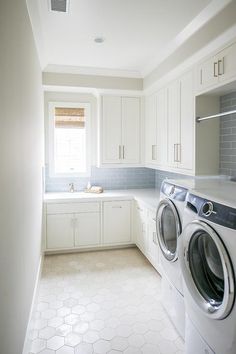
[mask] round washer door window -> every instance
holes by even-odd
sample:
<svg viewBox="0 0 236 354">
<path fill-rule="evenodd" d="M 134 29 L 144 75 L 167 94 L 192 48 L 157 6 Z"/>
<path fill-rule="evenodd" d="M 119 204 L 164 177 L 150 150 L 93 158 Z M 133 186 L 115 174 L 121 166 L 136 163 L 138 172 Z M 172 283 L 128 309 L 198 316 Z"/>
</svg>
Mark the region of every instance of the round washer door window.
<svg viewBox="0 0 236 354">
<path fill-rule="evenodd" d="M 218 319 L 225 318 L 229 313 L 232 307 L 234 299 L 234 276 L 230 260 L 226 250 L 218 234 L 208 225 L 204 222 L 200 221 L 195 221 L 186 226 L 183 234 L 184 252 L 184 269 L 183 273 L 185 280 L 187 286 L 191 292 L 197 304 L 210 316 Z"/>
<path fill-rule="evenodd" d="M 178 238 L 181 232 L 181 226 L 179 216 L 175 206 L 173 202 L 168 199 L 164 199 L 159 203 L 156 216 L 156 228 L 159 244 L 162 252 L 164 256 L 167 260 L 172 262 L 176 260 L 178 256 L 177 253 L 177 244 Z"/>
</svg>

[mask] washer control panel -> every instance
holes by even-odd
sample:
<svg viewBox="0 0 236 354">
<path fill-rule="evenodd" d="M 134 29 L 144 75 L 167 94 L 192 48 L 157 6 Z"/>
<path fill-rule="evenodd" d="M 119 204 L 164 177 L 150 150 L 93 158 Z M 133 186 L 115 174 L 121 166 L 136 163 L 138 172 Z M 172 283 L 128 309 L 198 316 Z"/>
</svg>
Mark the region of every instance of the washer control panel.
<svg viewBox="0 0 236 354">
<path fill-rule="evenodd" d="M 210 221 L 216 224 L 222 225 L 222 226 L 236 230 L 236 208 L 232 208 L 228 206 L 209 200 L 199 197 L 193 194 L 188 194 L 186 201 L 187 202 L 186 207 L 190 209 L 201 217 Z"/>
</svg>

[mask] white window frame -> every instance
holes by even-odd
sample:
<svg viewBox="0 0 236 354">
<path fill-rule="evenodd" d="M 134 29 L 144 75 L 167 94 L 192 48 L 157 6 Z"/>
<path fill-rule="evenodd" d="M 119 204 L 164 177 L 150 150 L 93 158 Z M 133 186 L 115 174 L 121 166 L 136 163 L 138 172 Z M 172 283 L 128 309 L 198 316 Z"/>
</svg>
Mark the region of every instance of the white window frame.
<svg viewBox="0 0 236 354">
<path fill-rule="evenodd" d="M 70 178 L 77 177 L 90 177 L 91 173 L 91 106 L 89 103 L 77 102 L 49 102 L 48 110 L 49 118 L 49 132 L 48 137 L 49 159 L 49 176 L 54 178 L 55 177 L 72 177 Z M 86 117 L 85 125 L 86 129 L 86 172 L 82 173 L 77 172 L 67 173 L 55 173 L 54 157 L 55 137 L 54 139 L 55 123 L 55 107 L 70 108 L 84 108 L 86 113 L 85 117 Z"/>
</svg>

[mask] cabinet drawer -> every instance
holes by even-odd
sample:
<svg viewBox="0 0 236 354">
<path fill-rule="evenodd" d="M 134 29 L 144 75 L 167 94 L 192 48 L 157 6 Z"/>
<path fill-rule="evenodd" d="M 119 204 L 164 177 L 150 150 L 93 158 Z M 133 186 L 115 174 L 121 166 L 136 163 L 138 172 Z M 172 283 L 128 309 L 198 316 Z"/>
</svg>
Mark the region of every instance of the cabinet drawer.
<svg viewBox="0 0 236 354">
<path fill-rule="evenodd" d="M 95 212 L 99 212 L 100 210 L 100 203 L 96 202 L 96 203 L 89 202 L 89 203 L 84 202 L 82 203 L 65 203 L 51 204 L 47 204 L 47 214 L 65 214 L 72 213 Z"/>
</svg>

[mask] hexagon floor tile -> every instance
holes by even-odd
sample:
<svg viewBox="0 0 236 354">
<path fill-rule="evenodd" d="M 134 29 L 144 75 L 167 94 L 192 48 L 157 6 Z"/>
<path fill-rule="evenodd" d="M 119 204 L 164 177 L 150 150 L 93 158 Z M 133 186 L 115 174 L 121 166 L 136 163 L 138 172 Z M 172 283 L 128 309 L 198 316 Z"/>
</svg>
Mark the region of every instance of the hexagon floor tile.
<svg viewBox="0 0 236 354">
<path fill-rule="evenodd" d="M 32 347 L 30 353 L 51 354 L 145 354 L 184 354 L 184 343 L 169 320 L 160 302 L 160 276 L 141 253 L 135 248 L 130 249 L 114 250 L 50 256 L 45 256 L 38 300 L 32 324 L 31 339 Z"/>
</svg>

